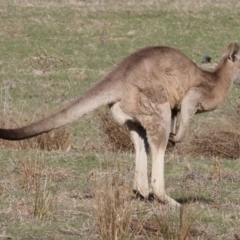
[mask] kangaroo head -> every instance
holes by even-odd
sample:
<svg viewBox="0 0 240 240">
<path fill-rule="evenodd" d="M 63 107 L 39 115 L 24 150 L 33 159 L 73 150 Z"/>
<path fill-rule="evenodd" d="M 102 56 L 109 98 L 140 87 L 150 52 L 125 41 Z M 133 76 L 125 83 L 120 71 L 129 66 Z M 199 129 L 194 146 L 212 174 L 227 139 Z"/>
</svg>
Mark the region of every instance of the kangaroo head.
<svg viewBox="0 0 240 240">
<path fill-rule="evenodd" d="M 227 54 L 228 62 L 229 60 L 231 64 L 232 80 L 234 82 L 239 82 L 240 80 L 240 47 L 238 43 L 230 43 L 226 52 Z"/>
</svg>

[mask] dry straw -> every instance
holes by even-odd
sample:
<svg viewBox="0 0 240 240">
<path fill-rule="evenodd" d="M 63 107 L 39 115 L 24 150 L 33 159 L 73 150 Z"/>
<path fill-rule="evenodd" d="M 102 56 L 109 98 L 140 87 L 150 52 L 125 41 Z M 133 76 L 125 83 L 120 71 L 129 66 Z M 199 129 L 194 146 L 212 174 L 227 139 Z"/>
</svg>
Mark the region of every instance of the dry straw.
<svg viewBox="0 0 240 240">
<path fill-rule="evenodd" d="M 96 172 L 92 174 L 91 179 L 93 193 L 94 199 L 94 210 L 96 222 L 101 239 L 110 240 L 116 240 L 120 239 L 124 240 L 131 239 L 132 234 L 130 228 L 132 218 L 133 210 L 131 198 L 129 198 L 131 190 L 122 177 L 118 172 L 114 171 L 115 172 L 102 172 L 100 173 Z"/>
</svg>

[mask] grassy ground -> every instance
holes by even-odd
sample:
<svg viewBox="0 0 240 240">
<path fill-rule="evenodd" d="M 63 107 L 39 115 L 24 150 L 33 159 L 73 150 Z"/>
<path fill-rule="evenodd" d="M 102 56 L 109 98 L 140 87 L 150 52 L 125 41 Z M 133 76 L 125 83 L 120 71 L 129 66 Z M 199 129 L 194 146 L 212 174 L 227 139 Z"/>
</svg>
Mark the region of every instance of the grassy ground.
<svg viewBox="0 0 240 240">
<path fill-rule="evenodd" d="M 169 195 L 186 203 L 180 210 L 173 211 L 157 203 L 143 202 L 130 199 L 134 165 L 132 152 L 110 152 L 106 144 L 99 112 L 89 114 L 77 122 L 57 132 L 31 142 L 11 143 L 1 141 L 0 162 L 0 239 L 230 239 L 240 239 L 239 191 L 239 139 L 233 139 L 227 135 L 213 135 L 219 132 L 239 132 L 237 112 L 239 97 L 239 87 L 235 84 L 227 101 L 218 111 L 194 117 L 189 133 L 185 141 L 166 155 L 166 188 Z M 202 1 L 193 5 L 190 1 L 68 1 L 28 1 L 0 1 L 0 90 L 2 118 L 1 125 L 5 127 L 19 126 L 32 121 L 53 111 L 89 88 L 122 59 L 139 48 L 151 45 L 169 45 L 180 49 L 194 61 L 200 65 L 202 55 L 209 54 L 216 64 L 230 41 L 239 41 L 239 13 L 238 1 Z M 221 143 L 224 139 L 229 140 L 219 147 L 225 154 L 219 154 L 209 148 L 214 144 Z M 208 141 L 192 144 L 195 138 L 202 140 L 209 131 Z M 231 155 L 234 148 L 235 156 Z M 190 151 L 194 147 L 194 154 Z"/>
</svg>

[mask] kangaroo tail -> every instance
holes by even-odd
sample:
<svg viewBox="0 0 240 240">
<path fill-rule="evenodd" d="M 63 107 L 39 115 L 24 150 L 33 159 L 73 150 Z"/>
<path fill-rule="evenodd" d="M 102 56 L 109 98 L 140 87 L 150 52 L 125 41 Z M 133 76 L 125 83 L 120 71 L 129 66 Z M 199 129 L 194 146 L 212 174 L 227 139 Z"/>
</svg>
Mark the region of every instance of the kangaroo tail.
<svg viewBox="0 0 240 240">
<path fill-rule="evenodd" d="M 21 140 L 33 137 L 60 127 L 76 120 L 85 114 L 96 109 L 102 105 L 105 105 L 120 100 L 120 96 L 119 87 L 120 81 L 112 81 L 115 79 L 111 79 L 109 75 L 101 81 L 83 94 L 81 97 L 77 98 L 69 104 L 48 117 L 44 118 L 29 125 L 22 127 L 14 129 L 0 129 L 0 138 L 8 140 Z"/>
</svg>

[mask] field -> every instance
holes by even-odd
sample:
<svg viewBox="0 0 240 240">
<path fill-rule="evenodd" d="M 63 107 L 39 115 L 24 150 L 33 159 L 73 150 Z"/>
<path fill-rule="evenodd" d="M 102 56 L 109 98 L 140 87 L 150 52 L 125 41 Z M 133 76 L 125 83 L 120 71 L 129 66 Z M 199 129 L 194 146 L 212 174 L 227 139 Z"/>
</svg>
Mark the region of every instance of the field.
<svg viewBox="0 0 240 240">
<path fill-rule="evenodd" d="M 206 113 L 194 117 L 184 141 L 167 150 L 165 165 L 166 192 L 184 205 L 179 209 L 171 209 L 157 202 L 142 201 L 133 197 L 132 184 L 134 169 L 134 154 L 124 129 L 119 129 L 119 138 L 111 140 L 106 132 L 117 130 L 105 107 L 88 114 L 74 123 L 55 131 L 27 141 L 14 142 L 0 141 L 0 239 L 102 239 L 106 240 L 145 239 L 207 239 L 211 240 L 222 239 L 227 240 L 240 239 L 240 164 L 239 85 L 234 84 L 224 104 L 214 112 Z M 158 0 L 148 1 L 126 0 L 122 1 L 104 0 L 44 0 L 0 0 L 0 98 L 1 112 L 0 127 L 10 128 L 24 125 L 49 114 L 81 94 L 99 80 L 120 61 L 139 48 L 154 45 L 166 45 L 178 48 L 198 64 L 210 70 L 217 64 L 222 54 L 230 42 L 240 41 L 240 10 L 238 1 L 204 0 L 193 3 L 189 0 L 184 1 Z M 202 55 L 211 55 L 212 64 L 201 65 Z M 106 121 L 111 129 L 106 129 Z M 115 147 L 123 143 L 122 147 Z"/>
</svg>

